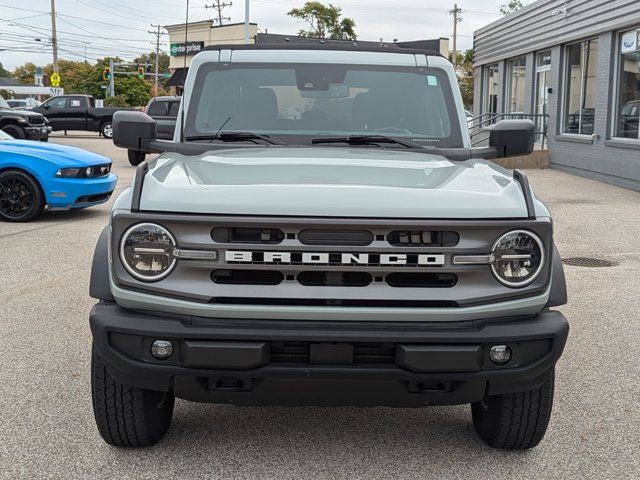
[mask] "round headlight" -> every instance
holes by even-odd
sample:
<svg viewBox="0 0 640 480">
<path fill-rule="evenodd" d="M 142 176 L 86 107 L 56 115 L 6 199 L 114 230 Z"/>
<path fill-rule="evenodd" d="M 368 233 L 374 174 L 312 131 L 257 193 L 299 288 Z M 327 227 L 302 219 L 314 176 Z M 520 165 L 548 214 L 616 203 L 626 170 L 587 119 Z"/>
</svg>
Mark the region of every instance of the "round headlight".
<svg viewBox="0 0 640 480">
<path fill-rule="evenodd" d="M 496 278 L 503 284 L 509 287 L 523 287 L 533 282 L 539 275 L 543 268 L 545 260 L 545 252 L 543 244 L 539 237 L 532 232 L 521 230 L 515 230 L 502 235 L 495 243 L 492 250 L 494 258 L 491 268 Z"/>
<path fill-rule="evenodd" d="M 127 271 L 135 278 L 144 281 L 158 281 L 167 276 L 174 268 L 177 260 L 174 255 L 176 244 L 175 240 L 171 233 L 165 228 L 156 224 L 148 223 L 142 223 L 133 226 L 126 231 L 122 238 L 120 246 L 120 258 Z"/>
</svg>

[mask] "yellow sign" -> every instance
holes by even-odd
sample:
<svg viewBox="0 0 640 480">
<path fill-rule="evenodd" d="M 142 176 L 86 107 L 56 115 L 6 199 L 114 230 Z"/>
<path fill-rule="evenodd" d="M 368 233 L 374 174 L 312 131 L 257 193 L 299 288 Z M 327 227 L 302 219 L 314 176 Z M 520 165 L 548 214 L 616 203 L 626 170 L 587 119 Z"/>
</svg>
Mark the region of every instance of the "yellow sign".
<svg viewBox="0 0 640 480">
<path fill-rule="evenodd" d="M 60 86 L 61 78 L 59 74 L 55 72 L 50 75 L 50 85 L 53 87 L 58 87 Z"/>
</svg>

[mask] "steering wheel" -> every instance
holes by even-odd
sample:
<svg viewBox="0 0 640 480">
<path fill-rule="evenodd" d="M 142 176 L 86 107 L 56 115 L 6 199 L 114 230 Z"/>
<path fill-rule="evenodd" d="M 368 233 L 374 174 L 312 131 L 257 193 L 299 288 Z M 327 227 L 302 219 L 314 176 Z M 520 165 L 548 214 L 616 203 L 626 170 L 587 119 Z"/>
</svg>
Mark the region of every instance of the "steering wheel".
<svg viewBox="0 0 640 480">
<path fill-rule="evenodd" d="M 387 132 L 390 133 L 399 133 L 412 134 L 414 133 L 409 130 L 404 128 L 396 127 L 388 126 L 390 127 L 384 127 L 374 130 L 374 132 L 378 132 L 383 133 Z"/>
</svg>

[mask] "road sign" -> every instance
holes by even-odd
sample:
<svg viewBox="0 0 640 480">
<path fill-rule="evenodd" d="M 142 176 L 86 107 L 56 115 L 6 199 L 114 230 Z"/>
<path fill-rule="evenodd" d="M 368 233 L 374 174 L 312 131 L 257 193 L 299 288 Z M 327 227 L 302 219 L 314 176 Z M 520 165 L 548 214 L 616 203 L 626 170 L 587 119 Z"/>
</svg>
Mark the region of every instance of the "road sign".
<svg viewBox="0 0 640 480">
<path fill-rule="evenodd" d="M 60 86 L 61 78 L 59 74 L 55 72 L 50 75 L 50 85 L 53 87 L 58 87 Z"/>
</svg>

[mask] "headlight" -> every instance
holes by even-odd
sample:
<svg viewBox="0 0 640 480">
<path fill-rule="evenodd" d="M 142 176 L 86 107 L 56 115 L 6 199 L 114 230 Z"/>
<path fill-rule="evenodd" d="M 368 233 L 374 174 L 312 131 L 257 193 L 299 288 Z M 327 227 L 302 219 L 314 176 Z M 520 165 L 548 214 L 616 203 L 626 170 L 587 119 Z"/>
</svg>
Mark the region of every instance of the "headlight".
<svg viewBox="0 0 640 480">
<path fill-rule="evenodd" d="M 141 223 L 129 228 L 122 237 L 120 245 L 120 258 L 127 271 L 136 279 L 152 282 L 161 280 L 171 273 L 177 261 L 174 252 L 176 245 L 175 239 L 166 228 L 152 223 Z"/>
<path fill-rule="evenodd" d="M 519 288 L 530 284 L 538 277 L 544 267 L 545 259 L 545 252 L 543 244 L 539 237 L 532 232 L 521 230 L 515 230 L 505 234 L 496 241 L 491 252 L 495 259 L 491 266 L 492 272 L 501 283 L 509 287 Z"/>
<path fill-rule="evenodd" d="M 75 168 L 62 168 L 56 172 L 56 177 L 61 178 L 87 178 L 103 176 L 109 173 L 111 168 L 111 164 L 100 165 L 91 167 Z"/>
</svg>

